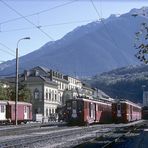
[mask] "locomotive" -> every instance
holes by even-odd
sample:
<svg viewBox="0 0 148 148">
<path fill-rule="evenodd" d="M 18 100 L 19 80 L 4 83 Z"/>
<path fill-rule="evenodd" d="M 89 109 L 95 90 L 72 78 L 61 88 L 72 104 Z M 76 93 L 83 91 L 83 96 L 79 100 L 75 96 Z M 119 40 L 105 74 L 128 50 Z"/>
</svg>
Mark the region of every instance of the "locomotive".
<svg viewBox="0 0 148 148">
<path fill-rule="evenodd" d="M 112 120 L 111 115 L 111 102 L 107 101 L 99 100 L 90 99 L 83 97 L 81 98 L 74 99 L 68 100 L 66 102 L 66 121 L 71 125 L 75 124 L 80 125 L 86 125 L 94 123 L 111 123 Z"/>
</svg>

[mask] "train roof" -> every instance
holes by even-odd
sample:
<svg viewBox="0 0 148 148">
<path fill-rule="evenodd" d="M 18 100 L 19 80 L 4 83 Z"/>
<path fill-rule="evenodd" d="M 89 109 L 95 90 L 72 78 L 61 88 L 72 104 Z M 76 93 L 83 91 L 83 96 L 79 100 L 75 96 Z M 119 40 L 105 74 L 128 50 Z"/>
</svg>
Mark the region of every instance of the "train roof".
<svg viewBox="0 0 148 148">
<path fill-rule="evenodd" d="M 121 99 L 119 100 L 115 100 L 114 102 L 116 103 L 121 102 L 119 103 L 124 103 L 129 104 L 136 107 L 141 108 L 143 107 L 139 104 L 138 104 L 126 99 Z"/>
<path fill-rule="evenodd" d="M 1 103 L 6 104 L 15 104 L 15 101 L 4 100 L 0 100 L 0 105 Z M 31 103 L 20 101 L 18 101 L 17 104 L 32 105 Z"/>
<path fill-rule="evenodd" d="M 97 103 L 104 104 L 108 104 L 109 105 L 110 103 L 110 106 L 112 102 L 105 100 L 100 99 L 100 100 L 95 99 L 85 98 L 84 97 L 82 98 L 71 99 L 71 102 L 73 100 L 80 100 L 88 102 Z M 66 100 L 69 101 L 70 101 L 70 100 Z"/>
</svg>

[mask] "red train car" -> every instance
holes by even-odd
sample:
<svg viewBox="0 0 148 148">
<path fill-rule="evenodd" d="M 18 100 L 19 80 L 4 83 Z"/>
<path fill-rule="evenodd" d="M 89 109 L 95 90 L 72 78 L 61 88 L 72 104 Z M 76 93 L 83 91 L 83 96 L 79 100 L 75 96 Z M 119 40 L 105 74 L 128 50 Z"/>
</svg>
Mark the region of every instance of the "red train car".
<svg viewBox="0 0 148 148">
<path fill-rule="evenodd" d="M 112 114 L 113 122 L 118 123 L 127 123 L 133 121 L 140 120 L 142 117 L 142 110 L 141 106 L 130 101 L 126 100 L 118 100 L 113 103 L 112 104 Z"/>
<path fill-rule="evenodd" d="M 75 99 L 67 100 L 66 103 L 66 108 L 67 122 L 70 124 L 74 124 L 72 125 L 78 124 L 83 125 L 95 123 L 110 123 L 112 120 L 111 115 L 111 102 L 109 102 L 101 100 L 97 100 L 82 98 L 77 98 L 79 99 Z"/>
<path fill-rule="evenodd" d="M 0 122 L 3 123 L 15 123 L 15 102 L 13 101 L 0 101 Z M 17 117 L 18 123 L 19 124 L 22 122 L 27 123 L 27 121 L 31 121 L 32 119 L 32 105 L 31 103 L 23 102 L 18 102 L 17 104 L 18 110 L 17 114 L 18 113 Z"/>
</svg>

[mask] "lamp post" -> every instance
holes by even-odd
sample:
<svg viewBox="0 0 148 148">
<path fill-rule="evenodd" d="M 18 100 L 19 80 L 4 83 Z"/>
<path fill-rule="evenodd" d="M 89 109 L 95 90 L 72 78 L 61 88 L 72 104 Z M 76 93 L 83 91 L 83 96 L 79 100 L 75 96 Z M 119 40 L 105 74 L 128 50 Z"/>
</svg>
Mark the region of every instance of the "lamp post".
<svg viewBox="0 0 148 148">
<path fill-rule="evenodd" d="M 16 54 L 16 81 L 15 86 L 16 84 L 15 88 L 16 90 L 15 91 L 16 95 L 15 100 L 15 125 L 17 125 L 17 121 L 18 109 L 17 105 L 18 99 L 18 68 L 19 64 L 18 51 L 18 46 L 20 41 L 23 40 L 30 39 L 30 37 L 24 37 L 26 38 L 22 38 L 17 41 Z"/>
</svg>

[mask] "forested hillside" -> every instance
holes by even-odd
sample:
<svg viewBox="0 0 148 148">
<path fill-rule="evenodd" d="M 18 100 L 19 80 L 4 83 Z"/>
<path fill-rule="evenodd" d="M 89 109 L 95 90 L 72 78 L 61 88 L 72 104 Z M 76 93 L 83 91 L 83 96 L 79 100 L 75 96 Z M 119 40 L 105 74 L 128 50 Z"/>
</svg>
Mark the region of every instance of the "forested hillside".
<svg viewBox="0 0 148 148">
<path fill-rule="evenodd" d="M 91 79 L 87 81 L 94 87 L 96 87 L 102 90 L 109 95 L 114 98 L 124 98 L 132 100 L 130 101 L 141 102 L 142 104 L 142 98 L 143 86 L 145 86 L 144 90 L 145 89 L 147 89 L 148 81 L 148 66 L 143 65 L 139 66 L 134 66 L 125 67 L 113 70 L 109 72 L 103 73 L 100 75 L 96 75 Z"/>
</svg>

